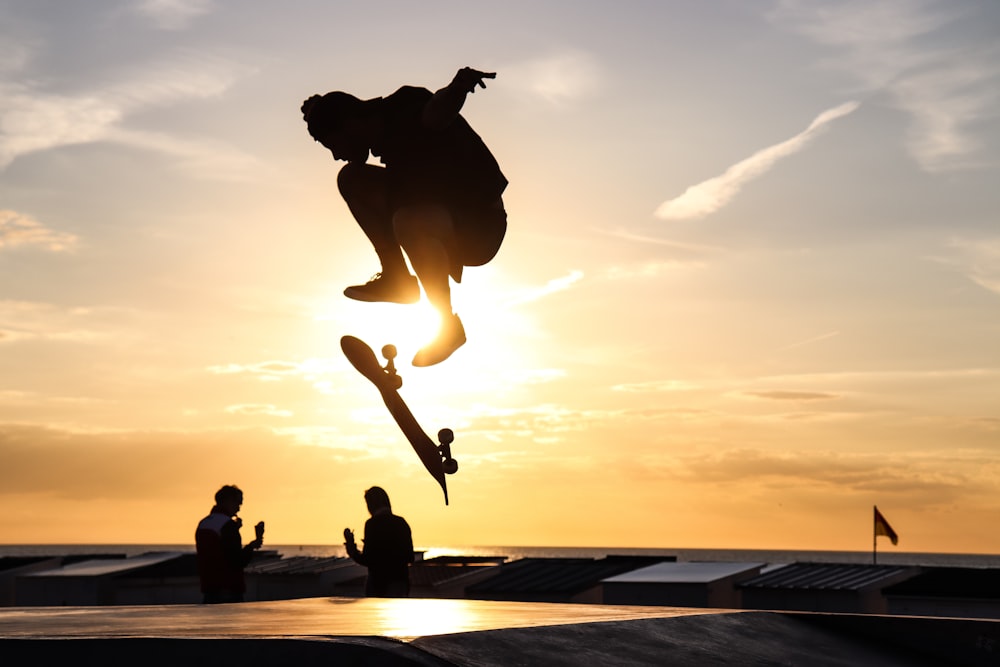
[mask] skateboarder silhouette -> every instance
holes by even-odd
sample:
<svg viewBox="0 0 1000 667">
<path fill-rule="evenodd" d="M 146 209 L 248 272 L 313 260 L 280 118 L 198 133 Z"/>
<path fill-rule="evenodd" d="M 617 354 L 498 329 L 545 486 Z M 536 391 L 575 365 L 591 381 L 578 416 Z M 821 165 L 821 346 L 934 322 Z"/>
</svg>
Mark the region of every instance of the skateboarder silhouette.
<svg viewBox="0 0 1000 667">
<path fill-rule="evenodd" d="M 481 266 L 495 257 L 505 235 L 507 223 L 502 197 L 507 181 L 485 143 L 460 114 L 468 94 L 496 75 L 465 67 L 459 70 L 450 83 L 433 93 L 426 88 L 405 86 L 388 96 L 364 100 L 340 91 L 311 96 L 301 107 L 311 137 L 332 152 L 334 159 L 348 162 L 338 173 L 338 188 L 353 215 L 373 246 L 382 268 L 368 283 L 348 287 L 344 292 L 349 298 L 371 302 L 416 303 L 420 296 L 420 285 L 442 319 L 438 337 L 416 353 L 412 363 L 416 366 L 429 366 L 445 360 L 467 340 L 463 324 L 452 308 L 449 277 L 460 283 L 464 266 Z M 384 166 L 366 163 L 371 152 Z M 407 257 L 416 276 L 410 274 Z"/>
</svg>

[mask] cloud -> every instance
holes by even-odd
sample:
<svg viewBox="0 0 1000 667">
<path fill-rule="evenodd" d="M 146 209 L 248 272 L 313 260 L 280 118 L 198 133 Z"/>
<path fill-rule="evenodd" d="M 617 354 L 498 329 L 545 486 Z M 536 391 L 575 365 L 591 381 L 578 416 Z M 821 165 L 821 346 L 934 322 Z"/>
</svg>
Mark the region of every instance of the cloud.
<svg viewBox="0 0 1000 667">
<path fill-rule="evenodd" d="M 776 23 L 836 50 L 836 56 L 825 61 L 825 67 L 849 74 L 865 92 L 884 91 L 893 106 L 911 116 L 906 140 L 909 153 L 927 172 L 975 166 L 971 157 L 981 145 L 975 138 L 976 126 L 982 120 L 997 117 L 1000 98 L 1000 50 L 992 41 L 976 42 L 969 30 L 955 31 L 965 41 L 944 45 L 944 29 L 961 20 L 988 22 L 995 19 L 978 13 L 968 5 L 920 0 L 850 0 L 836 3 L 799 0 L 781 0 L 771 17 Z M 981 3 L 978 11 L 986 13 L 994 10 L 989 3 Z"/>
<path fill-rule="evenodd" d="M 314 379 L 344 367 L 344 364 L 329 359 L 311 358 L 299 362 L 276 360 L 272 360 L 247 364 L 238 364 L 234 363 L 208 366 L 206 370 L 211 373 L 219 375 L 230 374 L 246 374 L 255 375 L 264 380 L 275 380 L 285 377 L 303 377 L 307 379 Z"/>
<path fill-rule="evenodd" d="M 840 335 L 840 331 L 832 331 L 790 344 L 780 348 L 779 351 L 792 349 L 808 345 L 835 337 Z"/>
<path fill-rule="evenodd" d="M 140 14 L 152 20 L 156 26 L 164 30 L 178 30 L 186 27 L 195 19 L 210 12 L 213 8 L 214 4 L 213 0 L 144 0 L 134 10 Z"/>
<path fill-rule="evenodd" d="M 571 103 L 595 93 L 599 88 L 602 77 L 601 68 L 593 57 L 586 53 L 578 51 L 568 51 L 534 61 L 510 65 L 504 68 L 504 77 L 514 82 L 518 86 L 554 105 L 561 105 Z"/>
<path fill-rule="evenodd" d="M 892 83 L 889 88 L 898 106 L 911 115 L 911 122 L 906 134 L 909 151 L 924 169 L 931 172 L 976 166 L 976 161 L 973 157 L 980 143 L 971 129 L 982 119 L 1000 116 L 997 110 L 1000 103 L 1000 68 L 992 62 L 972 62 L 947 62 L 912 74 Z M 995 50 L 990 59 L 1000 60 L 1000 50 Z"/>
<path fill-rule="evenodd" d="M 947 258 L 939 261 L 957 267 L 972 281 L 983 288 L 1000 296 L 1000 237 L 997 238 L 976 240 L 956 239 L 952 241 L 950 245 L 957 253 L 957 257 Z"/>
<path fill-rule="evenodd" d="M 787 391 L 774 390 L 772 391 L 752 391 L 744 392 L 744 395 L 756 398 L 781 401 L 803 401 L 828 400 L 840 398 L 835 394 L 817 392 Z"/>
<path fill-rule="evenodd" d="M 38 340 L 83 343 L 104 342 L 114 340 L 121 344 L 133 336 L 121 321 L 135 314 L 125 309 L 111 308 L 66 308 L 46 303 L 11 300 L 0 300 L 0 344 L 29 340 Z"/>
<path fill-rule="evenodd" d="M 850 101 L 823 112 L 803 131 L 789 139 L 761 150 L 749 157 L 729 167 L 723 174 L 689 187 L 679 196 L 663 203 L 654 211 L 657 217 L 667 220 L 684 220 L 704 217 L 720 209 L 731 201 L 748 182 L 767 172 L 780 160 L 801 150 L 832 121 L 852 113 L 860 106 L 860 102 Z"/>
<path fill-rule="evenodd" d="M 225 407 L 225 413 L 248 416 L 292 417 L 295 414 L 289 410 L 279 408 L 271 404 L 238 404 Z"/>
<path fill-rule="evenodd" d="M 259 479 L 282 480 L 289 484 L 327 484 L 337 471 L 337 457 L 343 454 L 332 440 L 323 447 L 295 446 L 289 436 L 280 436 L 266 429 L 248 429 L 191 433 L 127 431 L 84 433 L 32 425 L 0 424 L 0 457 L 5 462 L 0 468 L 0 496 L 25 493 L 81 500 L 158 498 L 196 493 L 201 497 L 231 480 Z"/>
<path fill-rule="evenodd" d="M 31 217 L 11 210 L 0 210 L 0 250 L 21 246 L 30 246 L 53 252 L 63 252 L 71 250 L 76 246 L 78 239 L 75 235 L 50 229 Z"/>
<path fill-rule="evenodd" d="M 215 141 L 183 139 L 165 133 L 138 130 L 124 127 L 125 120 L 139 112 L 192 100 L 210 99 L 224 94 L 235 82 L 249 73 L 249 68 L 234 62 L 208 54 L 185 52 L 160 61 L 134 66 L 117 75 L 117 79 L 85 91 L 68 94 L 46 90 L 38 81 L 31 79 L 0 81 L 0 165 L 2 170 L 20 156 L 61 147 L 106 141 L 165 154 L 179 159 L 185 167 L 215 178 L 239 178 L 258 166 L 256 160 L 239 150 Z"/>
<path fill-rule="evenodd" d="M 735 448 L 712 453 L 681 456 L 669 466 L 678 477 L 706 482 L 740 484 L 749 478 L 772 487 L 785 488 L 814 486 L 836 488 L 839 493 L 876 494 L 917 499 L 934 498 L 934 503 L 948 504 L 963 496 L 979 493 L 996 483 L 981 469 L 993 459 L 979 451 L 960 452 L 956 451 L 936 452 L 920 455 L 906 454 L 905 464 L 897 455 L 876 453 L 798 452 L 773 452 L 748 448 Z"/>
<path fill-rule="evenodd" d="M 506 300 L 504 306 L 509 307 L 521 305 L 539 300 L 551 294 L 569 289 L 572 285 L 580 281 L 584 276 L 584 272 L 575 269 L 565 276 L 548 281 L 545 285 L 538 287 L 522 289 Z"/>
<path fill-rule="evenodd" d="M 612 391 L 635 393 L 654 393 L 669 392 L 690 391 L 700 389 L 699 385 L 685 381 L 677 380 L 662 380 L 638 383 L 629 383 L 614 385 Z"/>
</svg>

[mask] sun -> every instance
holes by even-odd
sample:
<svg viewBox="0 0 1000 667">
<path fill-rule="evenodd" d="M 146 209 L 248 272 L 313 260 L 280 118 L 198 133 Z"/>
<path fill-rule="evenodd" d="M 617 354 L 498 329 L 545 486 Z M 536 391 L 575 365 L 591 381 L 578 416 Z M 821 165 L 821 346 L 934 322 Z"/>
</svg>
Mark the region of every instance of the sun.
<svg viewBox="0 0 1000 667">
<path fill-rule="evenodd" d="M 362 339 L 370 345 L 380 359 L 384 361 L 381 353 L 383 346 L 392 344 L 396 348 L 399 358 L 397 362 L 408 364 L 410 359 L 420 348 L 434 339 L 440 327 L 440 316 L 423 296 L 418 303 L 406 305 L 379 303 L 369 303 L 351 302 L 344 305 L 343 321 L 345 330 L 342 334 L 349 334 Z"/>
<path fill-rule="evenodd" d="M 504 385 L 513 378 L 529 375 L 545 362 L 536 348 L 543 338 L 533 317 L 511 302 L 511 289 L 502 273 L 487 267 L 476 267 L 460 285 L 452 285 L 453 307 L 465 325 L 468 342 L 446 361 L 431 367 L 414 369 L 410 362 L 419 349 L 434 340 L 440 329 L 440 316 L 423 295 L 418 303 L 407 305 L 351 301 L 340 294 L 327 295 L 316 305 L 314 318 L 324 324 L 316 329 L 326 344 L 345 335 L 354 336 L 369 344 L 381 364 L 387 363 L 381 351 L 385 345 L 394 345 L 397 353 L 394 364 L 404 378 L 407 396 L 415 405 L 423 403 L 449 405 Z"/>
</svg>

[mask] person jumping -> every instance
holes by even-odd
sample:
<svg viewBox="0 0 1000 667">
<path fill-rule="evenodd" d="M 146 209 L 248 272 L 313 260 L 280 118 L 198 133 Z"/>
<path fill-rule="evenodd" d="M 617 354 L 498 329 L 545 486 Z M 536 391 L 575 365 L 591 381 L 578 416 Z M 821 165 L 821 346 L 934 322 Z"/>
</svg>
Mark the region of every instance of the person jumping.
<svg viewBox="0 0 1000 667">
<path fill-rule="evenodd" d="M 348 162 L 338 173 L 337 186 L 353 216 L 371 242 L 382 268 L 368 283 L 347 287 L 344 292 L 348 298 L 369 302 L 415 303 L 419 300 L 421 286 L 442 320 L 437 338 L 418 351 L 413 359 L 413 366 L 430 366 L 444 361 L 467 340 L 463 324 L 452 308 L 449 277 L 460 283 L 464 266 L 481 266 L 495 257 L 506 233 L 507 217 L 501 197 L 508 183 L 491 151 L 460 114 L 467 96 L 496 75 L 465 67 L 459 70 L 451 82 L 434 93 L 423 87 L 403 86 L 389 96 L 363 100 L 340 90 L 307 98 L 301 108 L 310 136 L 332 152 L 334 159 Z M 379 159 L 383 166 L 368 163 L 369 153 Z M 411 276 L 406 257 L 416 275 Z"/>
</svg>

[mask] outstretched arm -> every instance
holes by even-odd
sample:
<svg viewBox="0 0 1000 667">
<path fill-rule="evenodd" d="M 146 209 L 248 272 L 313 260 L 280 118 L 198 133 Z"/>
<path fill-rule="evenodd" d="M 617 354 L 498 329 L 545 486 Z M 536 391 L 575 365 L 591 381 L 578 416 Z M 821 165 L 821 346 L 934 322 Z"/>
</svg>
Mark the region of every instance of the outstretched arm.
<svg viewBox="0 0 1000 667">
<path fill-rule="evenodd" d="M 467 94 L 474 93 L 477 86 L 486 88 L 485 79 L 494 79 L 497 74 L 479 71 L 468 67 L 464 67 L 458 71 L 451 83 L 437 91 L 424 108 L 423 121 L 428 128 L 437 130 L 442 129 L 452 122 L 458 115 L 464 104 Z"/>
<path fill-rule="evenodd" d="M 360 565 L 367 566 L 367 561 L 362 552 L 358 550 L 352 529 L 346 528 L 344 530 L 345 546 L 348 556 Z"/>
</svg>

